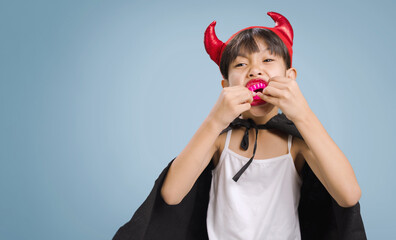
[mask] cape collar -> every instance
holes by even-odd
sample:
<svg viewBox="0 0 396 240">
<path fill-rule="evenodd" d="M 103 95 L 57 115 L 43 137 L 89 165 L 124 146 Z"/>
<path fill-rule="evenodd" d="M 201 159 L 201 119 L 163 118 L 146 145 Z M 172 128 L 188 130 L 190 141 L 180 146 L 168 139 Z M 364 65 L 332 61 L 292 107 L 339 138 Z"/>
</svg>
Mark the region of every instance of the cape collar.
<svg viewBox="0 0 396 240">
<path fill-rule="evenodd" d="M 257 125 L 255 123 L 251 118 L 247 119 L 242 119 L 238 117 L 231 122 L 227 128 L 223 130 L 220 134 L 228 131 L 231 129 L 243 127 L 245 128 L 245 132 L 242 139 L 240 146 L 243 150 L 247 150 L 249 146 L 249 130 L 254 128 L 256 132 L 255 144 L 254 145 L 253 154 L 249 161 L 239 170 L 233 178 L 236 183 L 240 177 L 249 166 L 252 162 L 255 155 L 257 144 L 258 129 L 277 129 L 285 132 L 285 124 L 291 126 L 289 127 L 294 128 L 294 135 L 298 137 L 302 138 L 298 132 L 293 122 L 288 119 L 283 113 L 279 114 L 279 113 L 273 117 L 265 124 Z"/>
</svg>

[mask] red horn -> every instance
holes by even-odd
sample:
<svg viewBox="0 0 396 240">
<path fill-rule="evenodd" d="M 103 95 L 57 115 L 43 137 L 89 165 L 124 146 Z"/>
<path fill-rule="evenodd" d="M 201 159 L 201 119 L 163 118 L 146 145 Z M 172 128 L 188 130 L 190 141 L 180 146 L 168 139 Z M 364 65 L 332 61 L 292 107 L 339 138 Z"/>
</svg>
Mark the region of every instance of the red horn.
<svg viewBox="0 0 396 240">
<path fill-rule="evenodd" d="M 293 44 L 293 36 L 294 38 L 293 30 L 288 20 L 282 15 L 278 13 L 274 12 L 268 12 L 267 14 L 274 20 L 275 24 L 275 25 L 274 29 L 278 30 L 286 39 L 290 45 L 291 47 Z"/>
<path fill-rule="evenodd" d="M 211 59 L 218 65 L 220 65 L 220 60 L 221 56 L 220 56 L 222 48 L 224 47 L 224 43 L 217 38 L 214 27 L 215 27 L 217 21 L 213 21 L 207 28 L 204 35 L 204 42 L 205 48 Z"/>
</svg>

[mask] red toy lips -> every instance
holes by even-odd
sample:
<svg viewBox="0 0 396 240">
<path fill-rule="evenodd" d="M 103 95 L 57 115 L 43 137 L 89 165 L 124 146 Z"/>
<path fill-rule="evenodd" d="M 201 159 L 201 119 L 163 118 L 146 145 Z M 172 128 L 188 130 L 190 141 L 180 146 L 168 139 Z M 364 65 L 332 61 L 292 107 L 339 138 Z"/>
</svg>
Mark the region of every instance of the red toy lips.
<svg viewBox="0 0 396 240">
<path fill-rule="evenodd" d="M 251 79 L 246 85 L 246 86 L 250 91 L 255 92 L 262 92 L 268 85 L 268 84 L 265 80 L 259 79 Z M 252 106 L 261 105 L 265 103 L 267 103 L 257 95 L 252 98 L 254 99 L 253 102 L 251 104 Z"/>
</svg>

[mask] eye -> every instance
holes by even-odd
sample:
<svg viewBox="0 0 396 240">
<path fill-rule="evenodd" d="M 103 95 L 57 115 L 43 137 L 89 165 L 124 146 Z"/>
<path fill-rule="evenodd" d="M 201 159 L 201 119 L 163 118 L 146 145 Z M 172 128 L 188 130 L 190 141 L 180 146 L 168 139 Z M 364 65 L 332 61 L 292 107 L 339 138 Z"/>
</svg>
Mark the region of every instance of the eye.
<svg viewBox="0 0 396 240">
<path fill-rule="evenodd" d="M 236 67 L 241 67 L 247 64 L 243 63 L 239 63 L 234 66 Z"/>
<path fill-rule="evenodd" d="M 272 59 L 266 59 L 262 62 L 271 62 L 275 60 Z"/>
</svg>

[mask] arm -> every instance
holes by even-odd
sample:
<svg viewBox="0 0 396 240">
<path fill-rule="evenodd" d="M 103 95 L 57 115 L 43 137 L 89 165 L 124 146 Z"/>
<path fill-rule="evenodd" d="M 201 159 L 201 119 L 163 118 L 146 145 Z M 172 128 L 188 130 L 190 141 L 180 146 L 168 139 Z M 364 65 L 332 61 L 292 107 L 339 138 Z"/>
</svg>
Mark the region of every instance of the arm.
<svg viewBox="0 0 396 240">
<path fill-rule="evenodd" d="M 250 104 L 253 100 L 253 92 L 242 86 L 235 86 L 231 87 L 224 87 L 220 95 L 218 100 L 210 113 L 203 123 L 194 135 L 188 144 L 172 163 L 170 167 L 161 189 L 161 194 L 164 200 L 167 204 L 174 205 L 179 204 L 191 189 L 198 178 L 209 163 L 214 154 L 219 148 L 217 141 L 218 137 L 222 130 L 226 128 L 231 122 L 243 112 L 251 108 Z"/>
<path fill-rule="evenodd" d="M 213 122 L 207 117 L 190 141 L 180 154 L 175 159 L 170 167 L 161 189 L 161 194 L 165 202 L 170 205 L 178 205 L 191 189 L 199 176 L 209 163 L 213 155 L 218 149 L 217 139 L 222 129 Z"/>
<path fill-rule="evenodd" d="M 293 121 L 295 124 L 303 138 L 301 152 L 309 165 L 315 174 L 325 187 L 330 194 L 337 202 L 341 207 L 350 207 L 355 205 L 359 200 L 361 196 L 361 190 L 359 186 L 355 175 L 351 165 L 346 157 L 329 135 L 316 116 L 310 109 L 302 118 Z"/>
<path fill-rule="evenodd" d="M 330 137 L 320 122 L 310 108 L 306 100 L 300 90 L 296 80 L 297 71 L 293 68 L 289 68 L 286 72 L 286 76 L 275 76 L 268 80 L 269 84 L 262 92 L 257 95 L 264 100 L 280 108 L 285 115 L 294 123 L 304 139 L 301 144 L 301 152 L 309 165 L 315 174 L 330 194 L 337 202 L 341 206 L 346 207 L 355 205 L 361 197 L 361 191 L 351 165 L 346 157 Z"/>
</svg>

